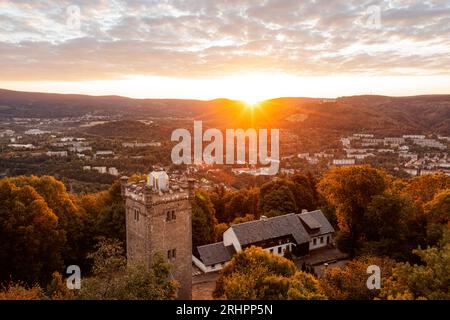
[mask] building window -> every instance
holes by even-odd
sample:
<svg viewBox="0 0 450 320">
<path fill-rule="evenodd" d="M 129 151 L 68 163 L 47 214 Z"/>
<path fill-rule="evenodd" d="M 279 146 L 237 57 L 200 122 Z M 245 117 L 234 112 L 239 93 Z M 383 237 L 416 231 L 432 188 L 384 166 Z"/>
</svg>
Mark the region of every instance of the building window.
<svg viewBox="0 0 450 320">
<path fill-rule="evenodd" d="M 282 247 L 280 247 L 282 246 L 278 247 L 278 254 L 281 254 L 282 252 Z"/>
<path fill-rule="evenodd" d="M 327 244 L 331 243 L 330 242 L 330 237 L 328 234 L 327 239 Z"/>
<path fill-rule="evenodd" d="M 316 245 L 317 244 L 317 240 L 315 237 L 313 240 L 313 245 Z"/>
<path fill-rule="evenodd" d="M 167 253 L 167 258 L 169 261 L 175 259 L 176 257 L 176 249 L 170 249 L 172 250 L 168 250 Z"/>
<path fill-rule="evenodd" d="M 322 236 L 320 239 L 320 243 L 323 244 L 324 240 L 324 238 Z"/>
<path fill-rule="evenodd" d="M 211 267 L 213 270 L 216 266 L 216 264 L 213 264 Z"/>
<path fill-rule="evenodd" d="M 139 217 L 140 213 L 138 208 L 137 210 L 135 207 L 134 212 L 134 219 L 135 221 L 139 221 Z"/>
<path fill-rule="evenodd" d="M 174 210 L 170 211 L 167 211 L 166 214 L 166 221 L 171 221 L 176 219 L 176 215 Z"/>
<path fill-rule="evenodd" d="M 273 249 L 274 248 L 270 249 L 270 253 L 273 253 Z"/>
</svg>

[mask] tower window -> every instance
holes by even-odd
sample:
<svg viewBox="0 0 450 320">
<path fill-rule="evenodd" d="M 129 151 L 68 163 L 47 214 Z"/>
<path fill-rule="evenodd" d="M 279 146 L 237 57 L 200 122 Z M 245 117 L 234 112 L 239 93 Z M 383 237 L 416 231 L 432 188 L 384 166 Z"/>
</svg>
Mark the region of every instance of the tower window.
<svg viewBox="0 0 450 320">
<path fill-rule="evenodd" d="M 135 207 L 134 212 L 134 219 L 135 221 L 139 221 L 139 217 L 140 213 L 138 208 L 137 210 Z"/>
<path fill-rule="evenodd" d="M 170 211 L 167 211 L 166 214 L 166 219 L 167 223 L 169 221 L 175 220 L 176 219 L 176 215 L 174 210 Z"/>
<path fill-rule="evenodd" d="M 176 249 L 171 249 L 167 251 L 167 258 L 169 261 L 175 259 L 176 257 Z"/>
</svg>

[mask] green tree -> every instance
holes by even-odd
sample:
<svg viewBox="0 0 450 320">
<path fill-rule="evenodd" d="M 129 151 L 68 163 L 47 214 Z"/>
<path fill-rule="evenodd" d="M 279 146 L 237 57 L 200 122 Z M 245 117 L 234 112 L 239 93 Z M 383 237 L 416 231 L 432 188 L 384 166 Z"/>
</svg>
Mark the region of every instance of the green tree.
<svg viewBox="0 0 450 320">
<path fill-rule="evenodd" d="M 217 222 L 214 212 L 214 207 L 211 201 L 206 193 L 202 191 L 197 191 L 193 200 L 192 201 L 192 234 L 193 248 L 196 248 L 198 246 L 211 243 L 214 241 L 216 236 L 215 229 Z"/>
<path fill-rule="evenodd" d="M 450 300 L 450 230 L 447 229 L 439 245 L 435 247 L 430 247 L 426 249 L 419 249 L 412 251 L 419 256 L 421 260 L 421 264 L 400 263 L 395 266 L 391 275 L 384 286 L 380 296 L 385 299 L 418 299 L 441 300 Z"/>
<path fill-rule="evenodd" d="M 243 217 L 249 214 L 255 216 L 257 215 L 259 189 L 255 188 L 250 189 L 243 189 L 235 192 L 229 193 L 225 200 L 226 201 L 225 208 L 225 221 L 228 223 L 238 218 Z"/>
<path fill-rule="evenodd" d="M 94 264 L 93 271 L 93 276 L 83 280 L 81 289 L 77 294 L 76 298 L 81 299 L 116 300 L 161 300 L 172 299 L 176 297 L 177 283 L 170 279 L 170 265 L 164 262 L 161 254 L 156 254 L 153 259 L 153 264 L 149 271 L 144 265 L 139 263 L 127 266 L 123 248 L 119 241 L 112 239 L 102 239 L 99 243 L 96 251 L 89 255 Z"/>
<path fill-rule="evenodd" d="M 411 206 L 403 199 L 399 196 L 385 193 L 383 194 L 374 196 L 367 209 L 363 230 L 364 235 L 366 240 L 363 245 L 366 254 L 371 254 L 385 256 L 390 256 L 396 259 L 404 259 L 412 249 L 411 244 L 407 241 L 408 235 L 408 230 L 407 221 L 411 215 Z"/>
<path fill-rule="evenodd" d="M 224 185 L 219 185 L 214 187 L 214 188 L 209 194 L 210 199 L 213 204 L 215 212 L 215 215 L 219 223 L 223 223 L 228 221 L 228 220 L 225 214 L 225 206 L 227 202 L 227 198 L 229 194 L 226 189 Z"/>
<path fill-rule="evenodd" d="M 296 188 L 293 182 L 287 180 L 283 180 L 279 180 L 273 181 L 267 183 L 262 186 L 260 190 L 259 201 L 259 209 L 260 215 L 265 215 L 271 217 L 290 213 L 297 212 L 297 207 L 294 194 L 292 190 Z"/>
<path fill-rule="evenodd" d="M 294 195 L 295 201 L 297 207 L 300 211 L 303 209 L 309 210 L 313 210 L 317 208 L 317 199 L 316 201 L 317 193 L 314 178 L 310 175 L 306 176 L 299 174 L 295 174 L 290 180 L 294 183 L 294 187 L 295 188 L 291 189 Z"/>
</svg>

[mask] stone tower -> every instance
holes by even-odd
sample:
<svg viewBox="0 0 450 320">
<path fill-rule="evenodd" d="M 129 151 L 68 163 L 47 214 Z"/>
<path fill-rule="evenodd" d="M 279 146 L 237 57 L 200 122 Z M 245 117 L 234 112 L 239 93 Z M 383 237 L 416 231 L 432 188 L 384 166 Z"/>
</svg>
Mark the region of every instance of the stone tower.
<svg viewBox="0 0 450 320">
<path fill-rule="evenodd" d="M 193 196 L 193 180 L 178 182 L 170 180 L 164 171 L 150 173 L 147 181 L 141 181 L 137 183 L 128 183 L 126 177 L 121 178 L 123 196 L 125 200 L 126 214 L 126 224 L 127 258 L 128 262 L 141 261 L 149 268 L 152 264 L 153 257 L 157 252 L 161 253 L 167 262 L 171 264 L 171 277 L 179 282 L 178 299 L 191 299 L 192 273 L 192 212 L 190 200 Z"/>
</svg>

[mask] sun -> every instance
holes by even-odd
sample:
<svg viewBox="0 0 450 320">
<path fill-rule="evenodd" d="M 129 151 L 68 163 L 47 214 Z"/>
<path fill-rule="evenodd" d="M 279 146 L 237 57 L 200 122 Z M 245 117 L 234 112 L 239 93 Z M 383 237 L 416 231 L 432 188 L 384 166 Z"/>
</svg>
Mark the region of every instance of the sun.
<svg viewBox="0 0 450 320">
<path fill-rule="evenodd" d="M 260 101 L 258 100 L 245 100 L 243 101 L 244 103 L 246 108 L 249 109 L 255 109 L 259 107 L 259 105 Z"/>
</svg>

